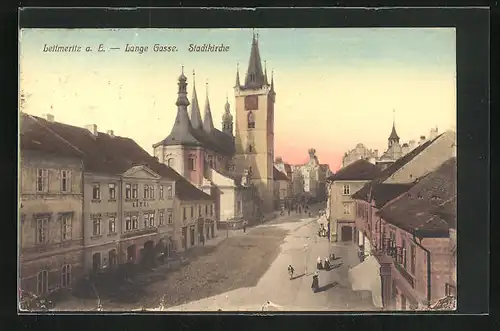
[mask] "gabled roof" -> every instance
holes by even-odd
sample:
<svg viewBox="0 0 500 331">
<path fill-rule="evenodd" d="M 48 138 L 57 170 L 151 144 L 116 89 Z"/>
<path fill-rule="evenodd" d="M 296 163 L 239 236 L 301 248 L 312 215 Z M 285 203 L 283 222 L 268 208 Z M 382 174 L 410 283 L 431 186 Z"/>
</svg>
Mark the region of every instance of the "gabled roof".
<svg viewBox="0 0 500 331">
<path fill-rule="evenodd" d="M 453 157 L 446 161 L 435 171 L 423 178 L 417 183 L 406 193 L 384 206 L 377 214 L 388 222 L 404 230 L 422 237 L 429 236 L 444 236 L 448 235 L 450 226 L 446 221 L 435 213 L 436 207 L 449 200 L 452 200 L 456 195 L 456 158 Z"/>
<path fill-rule="evenodd" d="M 288 181 L 289 179 L 287 175 L 280 171 L 275 167 L 273 165 L 273 177 L 275 181 Z"/>
<path fill-rule="evenodd" d="M 83 158 L 83 153 L 67 142 L 53 134 L 49 129 L 38 123 L 37 118 L 21 112 L 20 123 L 20 147 L 21 151 L 27 151 L 25 150 L 35 151 L 52 155 L 56 155 L 80 158 Z"/>
<path fill-rule="evenodd" d="M 399 170 L 409 163 L 418 155 L 429 146 L 443 134 L 441 134 L 434 139 L 430 140 L 419 146 L 414 149 L 400 158 L 398 159 L 383 171 L 375 179 L 368 183 L 364 185 L 364 187 L 354 194 L 352 198 L 368 201 L 368 193 L 371 192 L 376 185 L 384 182 L 391 176 Z"/>
<path fill-rule="evenodd" d="M 153 171 L 163 177 L 176 181 L 176 187 L 175 194 L 182 200 L 213 200 L 210 196 L 198 189 L 171 168 L 158 162 L 155 158 L 150 155 L 133 140 L 129 138 L 108 135 L 100 132 L 95 136 L 86 129 L 57 122 L 50 122 L 38 117 L 32 116 L 40 125 L 55 136 L 59 137 L 82 152 L 86 172 L 91 172 L 112 175 L 120 175 L 127 171 L 134 166 L 142 165 L 146 166 Z"/>
<path fill-rule="evenodd" d="M 375 207 L 378 209 L 382 208 L 385 204 L 401 195 L 406 192 L 415 185 L 415 183 L 405 184 L 385 184 L 381 183 L 383 184 L 378 184 L 373 187 L 371 194 L 371 196 L 375 203 Z M 352 197 L 356 198 L 355 196 L 361 191 L 357 191 Z M 362 195 L 365 192 L 361 192 Z M 364 189 L 365 187 L 361 188 Z"/>
<path fill-rule="evenodd" d="M 341 169 L 335 174 L 327 178 L 328 181 L 353 180 L 372 180 L 381 173 L 380 169 L 375 165 L 363 159 L 361 159 L 352 163 Z"/>
</svg>

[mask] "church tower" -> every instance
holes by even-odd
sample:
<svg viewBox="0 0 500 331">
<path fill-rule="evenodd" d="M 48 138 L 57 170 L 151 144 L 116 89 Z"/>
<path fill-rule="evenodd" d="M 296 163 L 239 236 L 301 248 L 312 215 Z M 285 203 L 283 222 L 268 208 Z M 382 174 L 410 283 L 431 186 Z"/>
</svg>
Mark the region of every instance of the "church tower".
<svg viewBox="0 0 500 331">
<path fill-rule="evenodd" d="M 235 95 L 235 163 L 238 172 L 243 173 L 246 169 L 250 170 L 250 181 L 258 188 L 259 196 L 263 203 L 263 212 L 273 211 L 273 202 L 274 180 L 273 176 L 274 160 L 274 111 L 275 97 L 273 76 L 270 83 L 268 82 L 267 69 L 262 67 L 257 36 L 254 32 L 253 36 L 249 62 L 243 86 L 240 82 L 239 69 L 236 75 L 236 83 L 234 87 Z"/>
<path fill-rule="evenodd" d="M 391 133 L 388 139 L 388 148 L 390 149 L 393 145 L 398 144 L 400 139 L 396 131 L 395 126 L 395 119 L 394 110 L 393 113 L 393 124 Z"/>
<path fill-rule="evenodd" d="M 231 114 L 230 109 L 230 105 L 227 97 L 226 96 L 225 111 L 222 117 L 222 131 L 232 137 L 233 137 L 233 117 Z"/>
</svg>

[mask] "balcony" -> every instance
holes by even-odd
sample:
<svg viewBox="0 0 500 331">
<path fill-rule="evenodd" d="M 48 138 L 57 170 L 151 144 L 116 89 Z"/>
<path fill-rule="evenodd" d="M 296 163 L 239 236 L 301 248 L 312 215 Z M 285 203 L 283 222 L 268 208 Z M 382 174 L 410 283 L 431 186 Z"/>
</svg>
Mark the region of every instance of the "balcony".
<svg viewBox="0 0 500 331">
<path fill-rule="evenodd" d="M 405 269 L 402 265 L 396 262 L 394 263 L 395 267 L 403 277 L 410 285 L 413 288 L 415 288 L 414 279 Z"/>
<path fill-rule="evenodd" d="M 120 237 L 124 239 L 128 238 L 145 235 L 152 234 L 156 234 L 158 233 L 158 229 L 156 227 L 154 228 L 145 228 L 132 231 L 123 233 Z"/>
<path fill-rule="evenodd" d="M 403 248 L 399 246 L 396 246 L 394 240 L 388 238 L 384 238 L 383 240 L 381 252 L 386 255 L 391 257 L 393 261 L 394 266 L 411 287 L 415 289 L 415 283 L 414 279 L 403 266 Z"/>
</svg>

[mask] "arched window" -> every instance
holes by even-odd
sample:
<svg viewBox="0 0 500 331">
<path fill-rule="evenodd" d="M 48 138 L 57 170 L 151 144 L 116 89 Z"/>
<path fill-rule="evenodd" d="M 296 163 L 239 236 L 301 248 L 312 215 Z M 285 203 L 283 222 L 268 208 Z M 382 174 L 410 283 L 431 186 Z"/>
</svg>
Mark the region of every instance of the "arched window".
<svg viewBox="0 0 500 331">
<path fill-rule="evenodd" d="M 254 116 L 252 112 L 249 112 L 247 116 L 248 126 L 248 128 L 253 128 L 251 129 L 255 128 L 255 121 Z"/>
<path fill-rule="evenodd" d="M 254 74 L 250 74 L 249 77 L 250 82 L 255 82 L 255 75 Z"/>
<path fill-rule="evenodd" d="M 71 285 L 71 278 L 72 280 L 71 273 L 71 265 L 67 264 L 65 265 L 63 265 L 61 271 L 61 286 L 64 288 L 69 288 Z"/>
<path fill-rule="evenodd" d="M 252 144 L 249 144 L 248 149 L 249 152 L 252 153 L 254 151 L 253 146 Z"/>
<path fill-rule="evenodd" d="M 169 158 L 167 161 L 167 165 L 170 167 L 174 167 L 175 165 L 175 159 L 173 158 Z"/>
</svg>

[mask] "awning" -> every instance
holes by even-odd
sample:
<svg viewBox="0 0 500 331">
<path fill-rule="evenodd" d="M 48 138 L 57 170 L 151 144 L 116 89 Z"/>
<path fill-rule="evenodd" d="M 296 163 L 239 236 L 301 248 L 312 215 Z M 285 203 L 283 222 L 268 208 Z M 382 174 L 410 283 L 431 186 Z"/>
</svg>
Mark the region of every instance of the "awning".
<svg viewBox="0 0 500 331">
<path fill-rule="evenodd" d="M 380 265 L 377 260 L 374 256 L 368 256 L 363 262 L 353 268 L 349 270 L 348 275 L 349 280 L 354 291 L 370 291 L 372 295 L 372 300 L 374 305 L 379 308 L 383 308 L 382 299 L 382 293 L 380 273 Z"/>
</svg>

